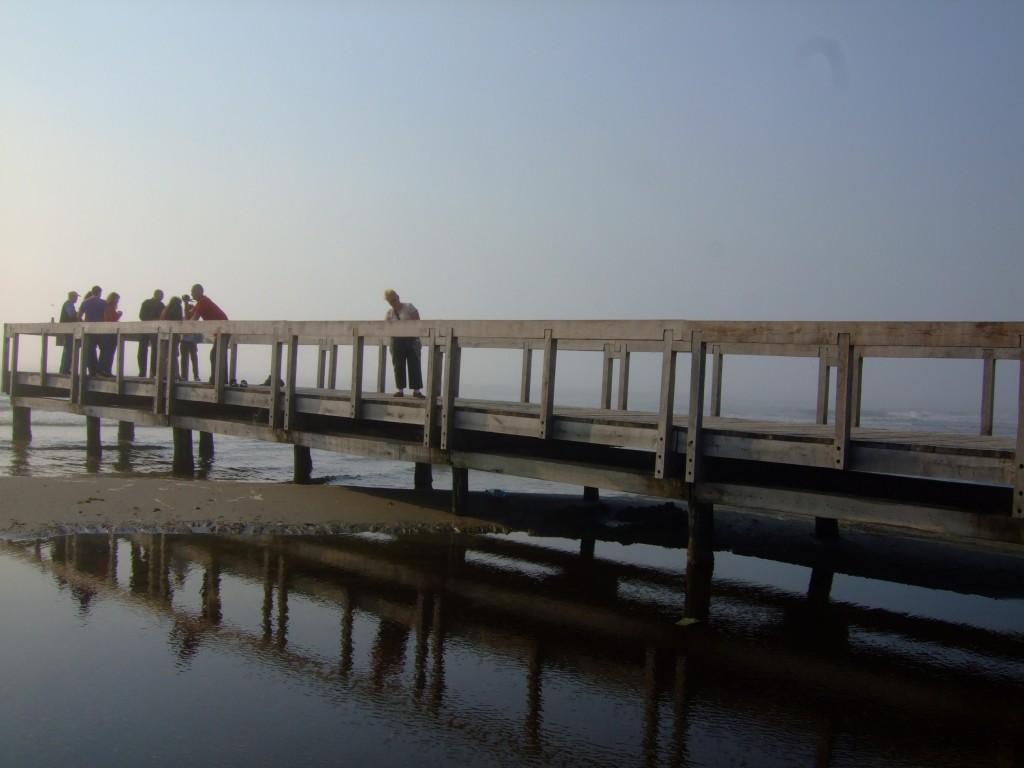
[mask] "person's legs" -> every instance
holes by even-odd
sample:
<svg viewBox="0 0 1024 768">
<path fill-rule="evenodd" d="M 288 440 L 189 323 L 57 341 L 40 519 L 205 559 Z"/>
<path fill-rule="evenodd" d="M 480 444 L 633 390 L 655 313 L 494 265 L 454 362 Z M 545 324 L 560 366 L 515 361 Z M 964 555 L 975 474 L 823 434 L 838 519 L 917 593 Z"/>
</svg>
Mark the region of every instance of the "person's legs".
<svg viewBox="0 0 1024 768">
<path fill-rule="evenodd" d="M 69 374 L 71 371 L 71 364 L 73 348 L 73 335 L 68 334 L 64 336 L 64 344 L 59 371 L 63 374 Z"/>
<path fill-rule="evenodd" d="M 181 341 L 179 345 L 180 357 L 180 374 L 183 380 L 188 380 L 189 378 L 190 347 L 194 346 L 190 343 L 192 342 Z"/>
<path fill-rule="evenodd" d="M 392 357 L 396 389 L 400 392 L 407 386 L 406 369 L 406 362 L 408 350 L 404 339 L 392 344 Z"/>
<path fill-rule="evenodd" d="M 412 343 L 408 351 L 406 360 L 408 368 L 410 388 L 416 392 L 422 391 L 423 385 L 421 366 L 421 348 L 419 344 Z"/>
<path fill-rule="evenodd" d="M 194 342 L 189 342 L 187 351 L 190 357 L 194 380 L 199 382 L 200 376 L 198 365 L 198 353 L 197 344 Z M 188 378 L 187 373 L 182 377 L 186 379 Z"/>
<path fill-rule="evenodd" d="M 147 373 L 149 354 L 149 338 L 143 338 L 138 343 L 138 350 L 137 354 L 138 372 L 138 377 L 145 377 Z"/>
</svg>

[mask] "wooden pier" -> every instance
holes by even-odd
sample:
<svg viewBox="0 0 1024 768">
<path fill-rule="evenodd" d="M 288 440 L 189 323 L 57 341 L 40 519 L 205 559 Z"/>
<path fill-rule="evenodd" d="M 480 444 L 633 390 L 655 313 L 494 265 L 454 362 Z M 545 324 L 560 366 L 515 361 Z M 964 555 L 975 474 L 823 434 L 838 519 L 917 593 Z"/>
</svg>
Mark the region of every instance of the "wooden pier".
<svg viewBox="0 0 1024 768">
<path fill-rule="evenodd" d="M 187 472 L 191 466 L 192 430 L 211 451 L 213 433 L 295 445 L 296 480 L 309 477 L 309 448 L 417 463 L 417 482 L 428 484 L 431 464 L 452 467 L 454 510 L 464 511 L 469 469 L 581 485 L 591 499 L 601 489 L 686 501 L 694 528 L 711 523 L 714 505 L 802 514 L 815 519 L 819 534 L 834 533 L 838 520 L 878 524 L 944 535 L 1024 545 L 1024 350 L 1024 323 L 909 323 L 625 321 L 447 321 L 403 322 L 402 334 L 422 339 L 425 399 L 393 398 L 384 389 L 391 376 L 383 350 L 396 325 L 378 321 L 7 324 L 4 332 L 3 385 L 14 410 L 14 438 L 31 439 L 31 409 L 64 411 L 87 417 L 87 447 L 98 448 L 99 419 L 175 429 L 175 467 Z M 861 394 L 873 360 L 977 360 L 978 398 L 963 407 L 979 413 L 977 434 L 950 434 L 861 426 Z M 731 357 L 809 358 L 816 375 L 814 421 L 763 421 L 722 416 L 723 380 Z M 180 334 L 204 333 L 215 363 L 210 382 L 176 381 L 164 358 Z M 997 363 L 1016 371 L 1016 428 L 1013 434 L 993 435 Z M 590 368 L 594 381 L 592 407 L 563 400 L 556 384 L 560 358 Z M 110 379 L 87 376 L 82 349 L 95 334 L 117 335 L 116 376 Z M 508 372 L 519 397 L 488 399 L 465 365 L 473 355 Z M 127 375 L 139 339 L 156 336 L 160 375 L 150 378 Z M 641 357 L 655 378 L 650 407 L 635 408 L 629 399 L 636 390 Z M 73 344 L 72 373 L 54 373 L 55 341 L 61 335 Z M 243 386 L 237 375 L 241 360 L 258 360 L 267 382 Z M 376 376 L 363 365 L 376 346 Z"/>
</svg>

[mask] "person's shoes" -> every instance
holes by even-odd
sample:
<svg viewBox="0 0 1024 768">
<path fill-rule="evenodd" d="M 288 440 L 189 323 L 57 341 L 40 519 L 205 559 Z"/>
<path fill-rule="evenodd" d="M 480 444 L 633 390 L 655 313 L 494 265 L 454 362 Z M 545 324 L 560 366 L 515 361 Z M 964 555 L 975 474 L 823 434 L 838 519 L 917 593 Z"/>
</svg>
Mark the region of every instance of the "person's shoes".
<svg viewBox="0 0 1024 768">
<path fill-rule="evenodd" d="M 404 392 L 400 390 L 393 394 L 393 397 L 399 398 L 404 397 Z"/>
<path fill-rule="evenodd" d="M 413 397 L 416 398 L 423 399 L 424 397 L 423 393 L 417 390 L 413 392 Z"/>
<path fill-rule="evenodd" d="M 113 374 L 105 372 L 97 372 L 94 376 L 95 378 L 110 379 L 114 378 Z"/>
</svg>

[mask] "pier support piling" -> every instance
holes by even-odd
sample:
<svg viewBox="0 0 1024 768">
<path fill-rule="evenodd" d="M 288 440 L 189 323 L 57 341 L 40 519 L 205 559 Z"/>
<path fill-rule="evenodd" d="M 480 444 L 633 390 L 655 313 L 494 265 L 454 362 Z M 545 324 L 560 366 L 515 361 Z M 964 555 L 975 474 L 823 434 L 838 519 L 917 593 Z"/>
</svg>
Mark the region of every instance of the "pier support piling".
<svg viewBox="0 0 1024 768">
<path fill-rule="evenodd" d="M 312 466 L 311 449 L 306 446 L 295 445 L 293 448 L 293 483 L 298 484 L 307 484 L 311 481 L 312 475 Z"/>
<path fill-rule="evenodd" d="M 433 488 L 432 467 L 431 463 L 417 462 L 414 469 L 414 489 L 419 490 L 429 490 Z"/>
<path fill-rule="evenodd" d="M 820 540 L 827 541 L 837 540 L 839 536 L 838 520 L 833 518 L 815 517 L 815 537 Z"/>
<path fill-rule="evenodd" d="M 12 421 L 12 438 L 16 441 L 28 442 L 32 440 L 31 427 L 31 409 L 26 407 L 17 406 L 13 408 Z"/>
<path fill-rule="evenodd" d="M 214 454 L 214 440 L 213 433 L 200 431 L 199 436 L 199 442 L 198 453 L 200 458 L 205 459 L 213 458 Z"/>
<path fill-rule="evenodd" d="M 118 426 L 118 438 L 119 442 L 133 442 L 135 437 L 135 426 L 134 422 L 126 421 L 119 421 Z"/>
<path fill-rule="evenodd" d="M 583 491 L 583 500 L 586 502 L 591 502 L 595 503 L 599 501 L 600 496 L 598 487 L 588 486 L 584 486 Z"/>
<path fill-rule="evenodd" d="M 86 416 L 86 452 L 87 456 L 98 456 L 102 453 L 101 440 L 101 421 L 99 417 L 91 416 Z"/>
<path fill-rule="evenodd" d="M 688 568 L 713 563 L 713 549 L 714 527 L 713 504 L 690 501 L 688 505 L 688 538 L 687 561 Z"/>
<path fill-rule="evenodd" d="M 193 452 L 193 441 L 192 430 L 183 428 L 173 428 L 173 449 L 172 470 L 174 474 L 193 475 L 195 467 Z"/>
</svg>

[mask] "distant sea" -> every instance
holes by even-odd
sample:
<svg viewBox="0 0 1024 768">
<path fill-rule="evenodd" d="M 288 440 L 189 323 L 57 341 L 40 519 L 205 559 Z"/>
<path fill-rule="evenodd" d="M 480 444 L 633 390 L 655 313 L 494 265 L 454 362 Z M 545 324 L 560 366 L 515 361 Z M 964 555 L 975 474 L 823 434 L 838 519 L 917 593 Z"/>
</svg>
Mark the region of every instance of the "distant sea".
<svg viewBox="0 0 1024 768">
<path fill-rule="evenodd" d="M 55 477 L 91 473 L 114 473 L 154 477 L 171 476 L 173 450 L 171 430 L 162 427 L 136 426 L 134 442 L 118 442 L 117 422 L 104 420 L 101 427 L 102 455 L 98 460 L 85 456 L 85 419 L 78 415 L 34 409 L 31 416 L 32 440 L 26 445 L 15 445 L 12 440 L 12 410 L 9 399 L 0 396 L 0 475 Z M 290 445 L 216 435 L 214 458 L 196 463 L 197 478 L 238 482 L 291 482 L 294 459 Z M 413 487 L 413 464 L 313 450 L 313 477 L 322 482 L 335 485 L 407 489 Z M 972 435 L 978 432 L 978 415 L 924 410 L 878 410 L 862 413 L 862 426 Z M 579 494 L 579 487 L 496 474 L 470 473 L 470 489 L 497 492 L 533 492 Z M 748 418 L 814 422 L 814 409 L 761 407 L 757 411 L 738 414 Z M 995 419 L 995 434 L 1014 435 L 1016 414 L 1002 414 Z M 451 488 L 451 475 L 444 467 L 434 467 L 434 488 Z"/>
</svg>

